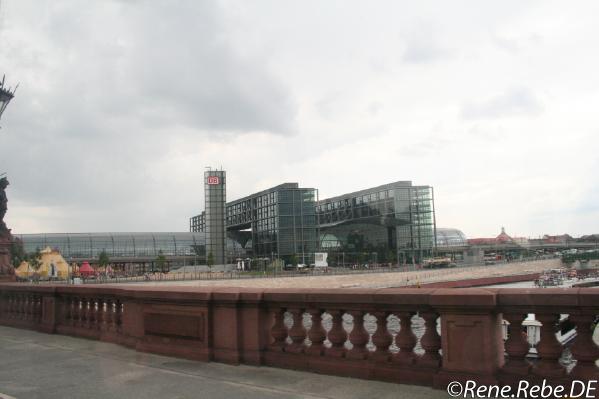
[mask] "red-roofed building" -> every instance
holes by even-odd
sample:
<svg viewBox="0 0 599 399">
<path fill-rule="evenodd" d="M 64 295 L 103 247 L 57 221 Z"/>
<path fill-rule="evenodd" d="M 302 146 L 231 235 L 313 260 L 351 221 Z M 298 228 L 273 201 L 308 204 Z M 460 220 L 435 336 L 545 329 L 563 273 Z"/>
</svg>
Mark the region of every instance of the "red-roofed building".
<svg viewBox="0 0 599 399">
<path fill-rule="evenodd" d="M 543 237 L 543 241 L 548 244 L 566 243 L 569 242 L 573 241 L 573 239 L 570 235 L 566 234 L 561 234 L 563 235 L 544 235 Z"/>
<path fill-rule="evenodd" d="M 514 244 L 525 245 L 528 241 L 528 239 L 521 237 L 515 237 L 513 238 L 506 233 L 503 226 L 499 235 L 493 238 L 476 238 L 468 239 L 467 241 L 469 245 L 493 245 L 510 244 Z"/>
</svg>

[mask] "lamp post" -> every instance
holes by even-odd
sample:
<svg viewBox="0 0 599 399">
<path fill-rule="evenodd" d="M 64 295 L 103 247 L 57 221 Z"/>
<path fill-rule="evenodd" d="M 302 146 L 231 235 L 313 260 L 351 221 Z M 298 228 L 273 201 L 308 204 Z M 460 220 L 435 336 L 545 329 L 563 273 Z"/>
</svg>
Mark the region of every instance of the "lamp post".
<svg viewBox="0 0 599 399">
<path fill-rule="evenodd" d="M 0 83 L 0 119 L 2 115 L 7 106 L 14 96 L 14 92 L 15 93 L 18 86 L 18 83 L 17 86 L 13 89 L 11 89 L 11 87 L 6 88 L 5 85 L 5 76 L 3 76 L 2 80 Z"/>
</svg>

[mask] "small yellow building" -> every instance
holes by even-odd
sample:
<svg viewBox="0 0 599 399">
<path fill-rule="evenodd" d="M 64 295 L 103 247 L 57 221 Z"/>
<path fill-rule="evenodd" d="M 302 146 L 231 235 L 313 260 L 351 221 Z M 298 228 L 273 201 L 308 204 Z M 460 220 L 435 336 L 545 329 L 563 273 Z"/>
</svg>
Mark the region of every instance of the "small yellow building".
<svg viewBox="0 0 599 399">
<path fill-rule="evenodd" d="M 31 277 L 35 273 L 36 273 L 43 278 L 55 277 L 61 279 L 67 279 L 69 272 L 69 266 L 58 250 L 54 250 L 47 246 L 44 250 L 40 251 L 40 268 L 36 271 L 30 266 L 28 262 L 24 261 L 15 269 L 15 272 L 18 277 L 25 278 Z"/>
</svg>

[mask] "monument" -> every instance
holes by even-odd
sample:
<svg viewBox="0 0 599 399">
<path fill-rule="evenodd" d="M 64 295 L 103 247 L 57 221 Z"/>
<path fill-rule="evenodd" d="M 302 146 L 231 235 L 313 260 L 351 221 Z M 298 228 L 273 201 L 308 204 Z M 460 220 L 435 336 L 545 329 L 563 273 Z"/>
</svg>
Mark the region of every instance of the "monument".
<svg viewBox="0 0 599 399">
<path fill-rule="evenodd" d="M 7 201 L 6 189 L 9 184 L 8 180 L 5 176 L 0 179 L 0 281 L 14 280 L 14 267 L 12 266 L 11 255 L 11 248 L 13 244 L 13 240 L 10 229 L 9 230 L 4 221 L 4 217 L 7 211 Z"/>
<path fill-rule="evenodd" d="M 7 211 L 7 201 L 6 189 L 9 184 L 8 180 L 5 176 L 0 178 L 0 281 L 11 281 L 15 279 L 11 258 L 11 248 L 13 244 L 13 238 L 10 231 L 4 221 L 4 217 Z M 5 87 L 5 79 L 4 76 L 0 82 L 0 117 L 1 117 L 7 106 L 14 96 L 14 94 L 18 85 L 13 89 Z"/>
</svg>

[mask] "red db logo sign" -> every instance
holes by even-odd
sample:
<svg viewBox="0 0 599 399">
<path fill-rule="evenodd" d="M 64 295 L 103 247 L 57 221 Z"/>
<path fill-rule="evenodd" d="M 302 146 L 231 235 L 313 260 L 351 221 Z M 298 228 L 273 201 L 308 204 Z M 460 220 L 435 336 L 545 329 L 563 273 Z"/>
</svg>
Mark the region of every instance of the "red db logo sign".
<svg viewBox="0 0 599 399">
<path fill-rule="evenodd" d="M 217 185 L 221 182 L 219 182 L 219 177 L 217 176 L 208 176 L 207 180 L 207 184 L 210 185 Z"/>
</svg>

